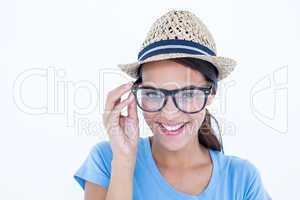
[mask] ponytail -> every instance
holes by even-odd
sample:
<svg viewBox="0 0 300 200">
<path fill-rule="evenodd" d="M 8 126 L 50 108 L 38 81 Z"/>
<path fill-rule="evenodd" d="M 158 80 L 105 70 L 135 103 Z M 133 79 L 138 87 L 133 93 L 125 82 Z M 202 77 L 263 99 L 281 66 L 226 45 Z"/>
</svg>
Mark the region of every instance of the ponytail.
<svg viewBox="0 0 300 200">
<path fill-rule="evenodd" d="M 211 119 L 212 117 L 215 121 L 220 132 L 220 130 L 219 125 L 216 119 L 211 115 L 207 109 L 206 108 L 206 113 L 204 119 L 200 128 L 198 131 L 198 139 L 200 144 L 207 148 L 223 152 L 223 147 L 221 138 L 221 134 L 220 137 L 220 142 L 218 139 L 213 128 L 212 129 Z"/>
</svg>

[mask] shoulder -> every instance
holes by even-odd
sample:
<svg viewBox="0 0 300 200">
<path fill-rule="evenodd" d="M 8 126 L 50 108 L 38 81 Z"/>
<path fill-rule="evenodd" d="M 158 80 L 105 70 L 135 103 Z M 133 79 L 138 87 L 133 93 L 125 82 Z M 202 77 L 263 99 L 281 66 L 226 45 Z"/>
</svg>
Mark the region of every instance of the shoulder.
<svg viewBox="0 0 300 200">
<path fill-rule="evenodd" d="M 258 173 L 259 173 L 258 169 L 252 162 L 247 159 L 232 155 L 228 155 L 224 154 L 221 152 L 213 151 L 216 156 L 216 159 L 221 169 L 221 171 L 228 171 L 229 173 L 233 173 L 241 175 L 242 174 L 249 176 L 252 176 Z"/>
<path fill-rule="evenodd" d="M 113 154 L 111 146 L 111 142 L 108 140 L 103 140 L 93 145 L 90 150 L 88 155 L 85 160 L 78 169 L 75 173 L 74 176 L 75 180 L 79 183 L 82 188 L 84 189 L 86 180 L 91 182 L 107 188 L 109 184 L 111 173 L 111 162 L 113 155 Z M 143 142 L 140 138 L 139 143 Z"/>
<path fill-rule="evenodd" d="M 81 168 L 82 168 L 86 169 L 84 171 L 90 172 L 95 171 L 101 171 L 105 173 L 108 177 L 110 174 L 111 169 L 112 151 L 110 141 L 106 140 L 103 140 L 96 143 L 90 147 L 88 155 L 86 159 Z"/>
<path fill-rule="evenodd" d="M 94 157 L 96 159 L 103 159 L 107 162 L 109 162 L 112 160 L 113 154 L 111 144 L 112 143 L 108 140 L 103 140 L 93 145 L 90 150 L 90 156 Z M 145 141 L 145 138 L 141 138 L 141 136 L 138 141 L 138 150 L 139 152 L 142 150 L 142 146 Z"/>
<path fill-rule="evenodd" d="M 225 176 L 229 184 L 233 186 L 233 188 L 239 188 L 239 191 L 245 199 L 271 199 L 264 187 L 259 170 L 255 164 L 247 159 L 236 156 L 230 155 L 225 155 L 220 152 L 216 152 L 220 168 L 220 172 L 221 172 L 224 178 Z"/>
<path fill-rule="evenodd" d="M 93 145 L 90 151 L 90 153 L 100 156 L 104 155 L 108 155 L 112 154 L 111 144 L 109 140 L 104 140 L 102 141 L 101 141 Z"/>
<path fill-rule="evenodd" d="M 249 178 L 252 176 L 255 176 L 259 174 L 259 170 L 258 169 L 255 165 L 255 164 L 250 161 L 250 160 L 243 158 L 235 156 L 227 156 L 229 167 L 233 170 L 241 175 L 242 174 L 243 174 Z"/>
</svg>

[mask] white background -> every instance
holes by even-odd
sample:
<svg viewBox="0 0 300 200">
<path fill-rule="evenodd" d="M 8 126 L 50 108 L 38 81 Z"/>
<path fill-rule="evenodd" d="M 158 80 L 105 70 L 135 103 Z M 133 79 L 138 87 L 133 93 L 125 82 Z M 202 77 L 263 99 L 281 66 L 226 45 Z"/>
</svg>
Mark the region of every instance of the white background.
<svg viewBox="0 0 300 200">
<path fill-rule="evenodd" d="M 299 63 L 300 27 L 299 1 L 266 1 L 208 1 L 190 0 L 140 1 L 53 0 L 44 1 L 34 0 L 21 1 L 13 0 L 0 0 L 0 66 L 1 88 L 0 177 L 0 199 L 36 200 L 41 199 L 83 199 L 83 192 L 72 176 L 86 157 L 92 145 L 107 138 L 101 125 L 101 111 L 107 91 L 130 79 L 117 71 L 117 64 L 135 61 L 140 46 L 154 20 L 171 9 L 187 9 L 193 12 L 208 26 L 217 43 L 218 55 L 234 57 L 238 62 L 238 66 L 231 76 L 222 83 L 225 89 L 220 88 L 219 95 L 211 109 L 221 121 L 223 128 L 223 138 L 226 153 L 248 159 L 257 166 L 260 171 L 265 187 L 274 199 L 299 199 L 298 191 L 300 174 L 299 146 L 300 136 L 298 127 L 300 110 L 299 95 Z M 150 133 L 145 124 L 141 124 L 144 137 Z M 53 93 L 53 88 L 63 88 L 67 90 Z M 88 130 L 85 122 L 90 124 Z"/>
</svg>

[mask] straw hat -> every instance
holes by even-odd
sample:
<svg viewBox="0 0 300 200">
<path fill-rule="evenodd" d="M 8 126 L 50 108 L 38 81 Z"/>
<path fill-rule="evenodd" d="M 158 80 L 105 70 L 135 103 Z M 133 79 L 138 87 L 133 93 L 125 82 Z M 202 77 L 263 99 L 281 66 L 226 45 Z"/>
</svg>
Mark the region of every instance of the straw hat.
<svg viewBox="0 0 300 200">
<path fill-rule="evenodd" d="M 236 61 L 230 58 L 217 56 L 216 45 L 211 34 L 203 22 L 195 15 L 189 11 L 181 10 L 171 10 L 162 16 L 154 22 L 149 31 L 146 38 L 143 43 L 138 54 L 138 60 L 135 62 L 127 64 L 119 64 L 118 67 L 130 76 L 134 78 L 138 78 L 137 71 L 138 68 L 141 64 L 153 61 L 163 60 L 173 58 L 187 57 L 196 58 L 210 62 L 218 69 L 219 73 L 218 81 L 227 77 L 234 69 L 236 65 Z"/>
</svg>

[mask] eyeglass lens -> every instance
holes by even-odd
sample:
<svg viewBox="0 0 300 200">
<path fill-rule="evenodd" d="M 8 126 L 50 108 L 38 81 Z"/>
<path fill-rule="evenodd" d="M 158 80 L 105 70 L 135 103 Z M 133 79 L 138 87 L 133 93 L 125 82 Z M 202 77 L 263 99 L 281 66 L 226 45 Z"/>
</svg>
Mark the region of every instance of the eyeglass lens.
<svg viewBox="0 0 300 200">
<path fill-rule="evenodd" d="M 196 112 L 202 109 L 205 103 L 205 99 L 206 99 L 204 91 L 203 91 L 199 89 L 188 89 L 177 92 L 174 97 L 175 101 L 175 105 L 181 110 L 185 112 Z M 166 96 L 162 91 L 154 89 L 142 88 L 138 88 L 136 92 L 137 102 L 142 109 L 146 111 L 153 112 L 161 110 L 165 104 L 166 98 Z"/>
</svg>

